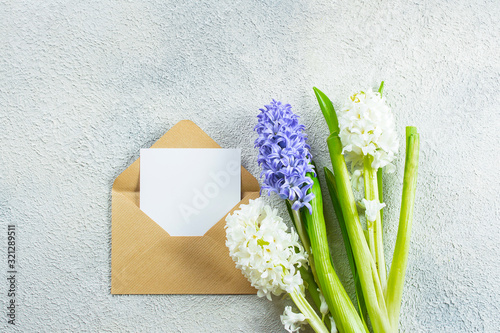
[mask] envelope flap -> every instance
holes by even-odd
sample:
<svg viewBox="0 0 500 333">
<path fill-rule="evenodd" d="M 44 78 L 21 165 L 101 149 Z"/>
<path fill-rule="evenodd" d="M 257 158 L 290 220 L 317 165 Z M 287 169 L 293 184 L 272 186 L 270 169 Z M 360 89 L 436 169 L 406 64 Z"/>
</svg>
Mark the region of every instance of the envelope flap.
<svg viewBox="0 0 500 333">
<path fill-rule="evenodd" d="M 150 148 L 222 148 L 214 140 L 192 121 L 188 120 L 182 120 L 175 125 L 168 131 L 156 142 Z M 113 190 L 120 192 L 139 192 L 140 188 L 139 178 L 140 168 L 140 159 L 137 159 L 115 179 L 113 186 Z M 246 192 L 252 192 L 259 191 L 259 186 L 258 182 L 246 169 L 242 167 L 241 174 L 242 180 L 241 189 L 243 198 Z"/>
<path fill-rule="evenodd" d="M 150 148 L 222 148 L 214 140 L 192 121 L 188 120 L 182 120 L 175 125 L 155 143 Z"/>
</svg>

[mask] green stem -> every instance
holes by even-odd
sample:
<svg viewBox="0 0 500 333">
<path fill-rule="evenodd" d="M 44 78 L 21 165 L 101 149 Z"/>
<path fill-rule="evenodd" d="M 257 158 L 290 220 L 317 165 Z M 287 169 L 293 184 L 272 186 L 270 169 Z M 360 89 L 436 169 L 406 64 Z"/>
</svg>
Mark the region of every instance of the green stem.
<svg viewBox="0 0 500 333">
<path fill-rule="evenodd" d="M 296 230 L 298 234 L 303 246 L 308 254 L 308 258 L 310 269 L 311 267 L 312 274 L 316 283 L 319 284 L 314 259 L 314 255 L 312 252 L 310 242 L 305 224 L 301 215 L 300 212 L 292 209 L 292 204 L 289 200 L 285 200 L 288 212 L 294 224 Z"/>
<path fill-rule="evenodd" d="M 375 238 L 374 229 L 373 225 L 374 223 L 370 221 L 367 221 L 367 228 L 366 233 L 367 237 L 368 247 L 370 251 L 370 253 L 373 259 L 375 260 L 376 256 L 376 249 Z"/>
<path fill-rule="evenodd" d="M 327 141 L 338 191 L 340 202 L 353 252 L 354 257 L 370 319 L 375 332 L 389 332 L 391 328 L 384 299 L 379 299 L 379 296 L 383 294 L 376 270 L 376 266 L 365 238 L 359 219 L 354 197 L 350 183 L 349 175 L 342 152 L 342 146 L 339 136 L 332 132 Z"/>
<path fill-rule="evenodd" d="M 311 248 L 309 238 L 307 234 L 307 231 L 300 215 L 299 211 L 294 210 L 291 208 L 293 204 L 289 201 L 291 200 L 286 200 L 286 204 L 288 212 L 290 216 L 304 248 L 307 252 L 309 256 L 311 262 Z"/>
<path fill-rule="evenodd" d="M 397 331 L 405 274 L 407 265 L 412 223 L 417 180 L 419 149 L 419 135 L 415 127 L 406 127 L 406 156 L 402 198 L 399 226 L 392 264 L 389 275 L 386 297 L 386 302 L 390 320 L 395 333 Z"/>
<path fill-rule="evenodd" d="M 331 313 L 340 332 L 366 332 L 363 323 L 350 299 L 336 274 L 331 261 L 326 232 L 326 227 L 323 212 L 323 204 L 320 185 L 318 179 L 311 173 L 307 174 L 313 181 L 313 185 L 311 192 L 315 195 L 314 199 L 309 202 L 312 207 L 312 214 L 306 213 L 306 223 L 312 250 L 315 258 L 315 263 L 320 286 Z"/>
<path fill-rule="evenodd" d="M 370 241 L 372 246 L 370 249 L 374 259 L 383 293 L 385 292 L 387 283 L 387 277 L 383 241 L 383 235 L 381 215 L 379 210 L 375 221 L 367 221 L 367 226 L 370 237 Z M 370 201 L 374 200 L 381 202 L 379 198 L 379 192 L 377 172 L 371 165 L 374 158 L 368 155 L 364 159 L 364 174 L 365 196 L 366 200 Z"/>
<path fill-rule="evenodd" d="M 342 145 L 339 136 L 338 120 L 333 105 L 328 97 L 318 89 L 314 87 L 315 93 L 324 116 L 330 130 L 330 134 L 327 141 L 338 191 L 338 197 L 339 197 L 344 218 L 354 257 L 368 312 L 370 318 L 375 332 L 389 332 L 391 328 L 384 299 L 379 299 L 378 295 L 383 295 L 376 271 L 375 263 L 370 253 L 360 222 L 350 182 L 350 178 L 342 152 Z"/>
<path fill-rule="evenodd" d="M 367 312 L 366 307 L 358 274 L 356 268 L 354 260 L 353 253 L 350 242 L 347 232 L 343 215 L 341 208 L 334 176 L 332 172 L 328 168 L 324 167 L 325 177 L 330 196 L 334 210 L 338 220 L 342 235 L 347 255 L 353 278 L 355 285 L 359 313 L 367 331 L 366 322 L 366 316 Z"/>
<path fill-rule="evenodd" d="M 303 266 L 299 268 L 302 279 L 306 283 L 306 287 L 313 301 L 316 306 L 318 311 L 320 312 L 321 306 L 321 301 L 319 289 L 317 284 L 310 270 Z M 331 325 L 330 318 L 327 314 L 323 319 L 328 329 L 331 330 Z"/>
<path fill-rule="evenodd" d="M 306 228 L 302 216 L 300 212 L 292 209 L 292 204 L 289 200 L 285 200 L 288 212 L 292 220 L 303 245 L 307 253 L 308 253 L 309 269 L 302 267 L 299 269 L 301 273 L 302 278 L 307 284 L 307 288 L 314 302 L 320 311 L 321 305 L 321 300 L 319 295 L 318 286 L 319 283 L 314 262 L 314 256 L 312 252 L 310 243 Z M 326 325 L 329 330 L 331 327 L 330 316 L 325 316 L 327 317 L 323 318 Z"/>
<path fill-rule="evenodd" d="M 383 202 L 383 171 L 380 167 L 377 171 L 378 192 L 380 202 Z M 384 82 L 385 81 L 382 81 L 379 88 L 378 92 L 383 96 Z M 380 211 L 381 223 L 381 228 L 383 228 L 383 207 Z"/>
<path fill-rule="evenodd" d="M 378 193 L 380 202 L 383 202 L 383 169 L 381 168 L 380 167 L 377 171 L 377 175 Z M 384 211 L 383 207 L 380 211 L 381 223 L 381 229 L 383 229 L 383 209 Z"/>
<path fill-rule="evenodd" d="M 302 267 L 299 269 L 301 273 L 302 279 L 306 282 L 308 291 L 317 307 L 319 311 L 321 307 L 321 300 L 319 295 L 318 286 L 319 283 L 318 280 L 314 262 L 314 257 L 311 248 L 309 239 L 305 225 L 300 212 L 292 209 L 292 204 L 289 199 L 285 201 L 287 208 L 288 212 L 294 224 L 296 230 L 307 253 L 308 253 L 309 269 Z M 331 328 L 331 324 L 329 316 L 325 316 L 324 320 L 327 327 L 329 330 Z"/>
<path fill-rule="evenodd" d="M 300 311 L 306 318 L 308 322 L 314 330 L 315 332 L 320 333 L 329 333 L 328 329 L 309 303 L 305 298 L 303 294 L 299 291 L 296 290 L 289 294 L 291 298 L 294 302 Z"/>
</svg>

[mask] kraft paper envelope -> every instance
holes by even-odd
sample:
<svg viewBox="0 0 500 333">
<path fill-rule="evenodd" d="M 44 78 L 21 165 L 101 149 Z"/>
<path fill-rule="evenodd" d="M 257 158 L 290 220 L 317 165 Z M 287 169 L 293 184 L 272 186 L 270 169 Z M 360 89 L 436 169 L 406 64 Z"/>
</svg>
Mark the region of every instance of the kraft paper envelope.
<svg viewBox="0 0 500 333">
<path fill-rule="evenodd" d="M 161 227 L 140 210 L 139 205 L 140 192 L 139 175 L 140 163 L 139 158 L 116 178 L 112 188 L 112 227 L 111 294 L 257 294 L 255 290 L 235 266 L 225 245 L 225 217 L 218 222 L 203 236 L 171 236 Z M 222 148 L 191 121 L 184 120 L 178 123 L 155 143 L 151 148 Z M 256 179 L 242 167 L 241 172 L 241 202 L 228 213 L 237 209 L 240 204 L 245 204 L 259 196 L 259 185 Z M 190 175 L 178 175 L 183 178 Z"/>
</svg>

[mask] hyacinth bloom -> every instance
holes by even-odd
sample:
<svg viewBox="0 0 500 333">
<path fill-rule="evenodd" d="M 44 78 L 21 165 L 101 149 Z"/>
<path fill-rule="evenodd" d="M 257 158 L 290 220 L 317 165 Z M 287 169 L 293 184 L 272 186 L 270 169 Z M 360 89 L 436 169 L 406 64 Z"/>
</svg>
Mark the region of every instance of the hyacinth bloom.
<svg viewBox="0 0 500 333">
<path fill-rule="evenodd" d="M 263 185 L 261 190 L 267 190 L 269 194 L 274 191 L 282 198 L 292 201 L 292 209 L 298 210 L 304 206 L 311 210 L 309 202 L 314 198 L 313 194 L 307 193 L 312 186 L 313 182 L 306 174 L 314 171 L 311 159 L 310 146 L 306 143 L 307 137 L 304 131 L 305 127 L 299 123 L 298 116 L 293 113 L 290 105 L 273 100 L 270 105 L 266 105 L 258 116 L 258 123 L 254 129 L 259 136 L 255 141 L 255 147 L 259 149 L 258 163 L 262 168 Z"/>
<path fill-rule="evenodd" d="M 306 323 L 306 319 L 304 315 L 301 313 L 294 313 L 291 306 L 286 306 L 283 315 L 280 316 L 281 321 L 287 331 L 291 333 L 297 332 L 301 330 L 302 329 L 302 325 Z"/>
<path fill-rule="evenodd" d="M 365 215 L 367 220 L 372 222 L 376 221 L 378 213 L 379 213 L 380 209 L 384 208 L 387 205 L 384 203 L 380 203 L 379 200 L 370 200 L 370 201 L 363 198 L 361 202 L 365 209 Z"/>
<path fill-rule="evenodd" d="M 391 163 L 397 154 L 399 145 L 394 127 L 394 118 L 390 108 L 385 102 L 385 98 L 378 92 L 374 92 L 371 89 L 357 93 L 350 97 L 348 101 L 338 114 L 338 118 L 340 130 L 339 135 L 343 145 L 343 153 L 345 157 L 346 163 L 351 162 L 351 172 L 359 171 L 363 169 L 363 158 L 368 155 L 372 156 L 372 161 L 371 165 L 375 170 L 379 168 L 386 167 L 386 171 L 390 172 L 394 171 L 394 167 Z"/>
<path fill-rule="evenodd" d="M 272 295 L 278 296 L 284 293 L 288 293 L 301 312 L 301 316 L 290 317 L 291 311 L 285 313 L 284 323 L 289 330 L 296 330 L 295 322 L 300 317 L 300 321 L 307 320 L 316 332 L 327 332 L 326 327 L 305 298 L 304 291 L 304 283 L 298 269 L 307 264 L 307 254 L 299 242 L 297 234 L 292 230 L 288 232 L 288 228 L 281 218 L 277 215 L 277 211 L 265 204 L 262 198 L 250 201 L 248 205 L 240 205 L 240 209 L 226 217 L 226 245 L 229 249 L 230 256 L 235 261 L 236 266 L 258 291 L 258 296 L 272 300 Z"/>
<path fill-rule="evenodd" d="M 271 294 L 278 296 L 285 292 L 292 292 L 300 289 L 303 283 L 300 273 L 297 269 L 303 265 L 307 265 L 307 256 L 298 240 L 298 235 L 292 230 L 287 232 L 288 227 L 270 206 L 264 204 L 262 197 L 252 201 L 247 205 L 241 205 L 240 209 L 227 217 L 226 231 L 227 237 L 226 244 L 237 267 L 258 291 L 258 296 L 265 296 L 271 301 Z"/>
</svg>

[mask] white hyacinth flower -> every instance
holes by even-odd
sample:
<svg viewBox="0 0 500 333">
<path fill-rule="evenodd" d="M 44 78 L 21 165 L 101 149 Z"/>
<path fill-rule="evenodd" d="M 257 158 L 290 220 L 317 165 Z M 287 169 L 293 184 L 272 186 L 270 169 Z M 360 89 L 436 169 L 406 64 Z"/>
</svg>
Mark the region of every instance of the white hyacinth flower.
<svg viewBox="0 0 500 333">
<path fill-rule="evenodd" d="M 320 311 L 322 315 L 326 315 L 329 311 L 328 304 L 327 304 L 325 299 L 324 296 L 319 288 L 317 290 L 319 294 L 320 302 Z"/>
<path fill-rule="evenodd" d="M 262 198 L 250 201 L 248 205 L 241 205 L 239 210 L 235 211 L 232 215 L 228 215 L 226 219 L 226 232 L 227 238 L 226 245 L 229 249 L 230 255 L 235 262 L 236 266 L 257 290 L 259 298 L 265 296 L 271 301 L 271 293 L 277 296 L 285 292 L 290 293 L 302 290 L 303 282 L 298 268 L 307 264 L 307 256 L 298 240 L 298 235 L 292 230 L 287 232 L 288 227 L 272 208 L 264 203 Z"/>
<path fill-rule="evenodd" d="M 338 329 L 337 329 L 336 325 L 332 316 L 329 316 L 331 324 L 331 333 L 338 333 Z"/>
<path fill-rule="evenodd" d="M 363 198 L 361 202 L 365 209 L 365 216 L 367 220 L 371 222 L 375 221 L 380 210 L 381 209 L 385 207 L 387 205 L 384 203 L 380 203 L 378 199 L 376 200 L 370 200 L 370 201 Z"/>
<path fill-rule="evenodd" d="M 399 144 L 395 130 L 394 119 L 391 110 L 379 92 L 375 92 L 370 89 L 353 95 L 338 114 L 341 141 L 343 146 L 343 152 L 346 163 L 351 162 L 351 171 L 363 170 L 363 157 L 370 155 L 374 158 L 371 165 L 376 171 L 379 168 L 386 167 L 386 172 L 392 172 L 396 169 L 392 163 L 398 151 Z M 355 175 L 359 178 L 359 173 Z"/>
<path fill-rule="evenodd" d="M 302 325 L 306 323 L 306 317 L 301 313 L 294 313 L 291 306 L 286 306 L 283 315 L 280 316 L 281 321 L 287 331 L 291 333 L 299 331 L 302 327 Z"/>
</svg>

